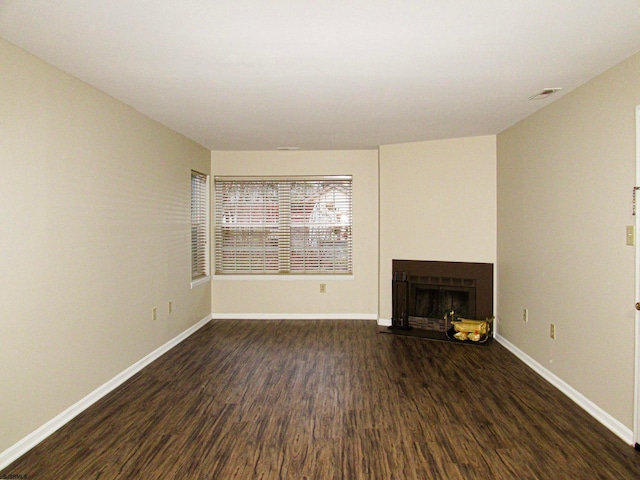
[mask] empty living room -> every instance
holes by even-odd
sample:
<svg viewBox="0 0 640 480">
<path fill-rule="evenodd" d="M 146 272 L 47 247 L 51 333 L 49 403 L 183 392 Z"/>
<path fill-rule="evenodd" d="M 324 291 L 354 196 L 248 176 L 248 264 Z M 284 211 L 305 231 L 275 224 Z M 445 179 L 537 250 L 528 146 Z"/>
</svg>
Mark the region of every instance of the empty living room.
<svg viewBox="0 0 640 480">
<path fill-rule="evenodd" d="M 640 4 L 635 0 L 437 2 L 432 0 L 219 2 L 200 0 L 142 2 L 66 0 L 56 2 L 4 0 L 0 8 L 0 479 L 304 479 L 631 479 L 640 477 L 640 259 L 636 197 L 640 186 Z"/>
</svg>

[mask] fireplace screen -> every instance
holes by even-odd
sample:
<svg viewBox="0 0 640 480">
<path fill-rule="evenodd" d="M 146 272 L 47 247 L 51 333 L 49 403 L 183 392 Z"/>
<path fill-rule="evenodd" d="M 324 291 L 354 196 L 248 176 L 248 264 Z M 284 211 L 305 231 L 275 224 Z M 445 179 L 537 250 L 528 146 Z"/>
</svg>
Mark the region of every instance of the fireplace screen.
<svg viewBox="0 0 640 480">
<path fill-rule="evenodd" d="M 420 317 L 441 318 L 445 315 L 453 311 L 456 317 L 471 317 L 469 305 L 470 289 L 455 290 L 446 288 L 436 288 L 420 285 L 415 285 L 413 295 L 415 300 L 414 315 Z"/>
<path fill-rule="evenodd" d="M 411 327 L 421 328 L 445 332 L 448 327 L 448 321 L 455 320 L 459 318 L 475 318 L 475 299 L 473 293 L 473 287 L 463 287 L 417 284 L 412 284 L 409 296 L 408 323 Z"/>
</svg>

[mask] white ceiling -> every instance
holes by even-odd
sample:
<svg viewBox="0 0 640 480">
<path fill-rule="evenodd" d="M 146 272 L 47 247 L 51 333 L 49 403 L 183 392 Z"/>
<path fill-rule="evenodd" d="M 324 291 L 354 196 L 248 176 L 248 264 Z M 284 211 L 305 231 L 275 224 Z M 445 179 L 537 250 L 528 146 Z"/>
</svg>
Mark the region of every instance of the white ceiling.
<svg viewBox="0 0 640 480">
<path fill-rule="evenodd" d="M 160 0 L 0 0 L 0 36 L 131 106 L 212 150 L 268 150 L 283 146 L 298 146 L 304 149 L 362 149 L 387 144 L 498 133 L 640 50 L 640 0 Z M 546 100 L 528 101 L 528 97 L 549 86 L 564 89 Z"/>
</svg>

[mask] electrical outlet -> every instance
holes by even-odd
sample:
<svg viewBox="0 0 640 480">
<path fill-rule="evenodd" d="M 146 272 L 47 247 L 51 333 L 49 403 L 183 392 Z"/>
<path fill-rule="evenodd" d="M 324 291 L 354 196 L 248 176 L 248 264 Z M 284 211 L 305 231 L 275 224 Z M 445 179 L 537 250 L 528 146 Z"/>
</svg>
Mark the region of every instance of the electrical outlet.
<svg viewBox="0 0 640 480">
<path fill-rule="evenodd" d="M 326 293 L 326 284 L 322 283 L 320 285 L 320 293 Z"/>
<path fill-rule="evenodd" d="M 555 340 L 556 338 L 556 331 L 555 324 L 550 324 L 550 338 Z"/>
<path fill-rule="evenodd" d="M 153 321 L 157 320 L 157 307 L 153 307 L 152 310 L 152 319 Z"/>
<path fill-rule="evenodd" d="M 168 304 L 168 313 L 172 313 L 172 301 L 169 301 Z"/>
<path fill-rule="evenodd" d="M 528 314 L 528 310 L 529 309 L 525 308 L 523 310 L 523 320 L 524 322 L 528 322 L 529 321 Z"/>
<path fill-rule="evenodd" d="M 628 225 L 626 228 L 626 245 L 631 246 L 635 246 L 635 226 L 633 225 Z"/>
</svg>

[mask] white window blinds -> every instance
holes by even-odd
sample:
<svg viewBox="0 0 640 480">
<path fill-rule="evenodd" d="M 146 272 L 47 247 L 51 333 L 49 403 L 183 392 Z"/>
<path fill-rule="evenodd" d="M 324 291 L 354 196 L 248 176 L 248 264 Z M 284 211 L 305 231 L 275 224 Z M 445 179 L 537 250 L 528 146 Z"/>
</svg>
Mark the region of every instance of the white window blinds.
<svg viewBox="0 0 640 480">
<path fill-rule="evenodd" d="M 352 274 L 352 176 L 334 176 L 329 177 L 279 178 L 215 177 L 215 269 L 217 274 Z"/>
<path fill-rule="evenodd" d="M 191 241 L 192 263 L 192 280 L 209 276 L 208 261 L 208 176 L 194 171 L 193 171 L 191 173 Z"/>
</svg>

